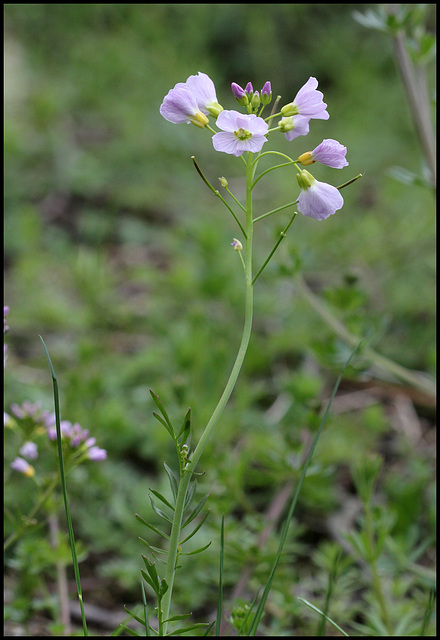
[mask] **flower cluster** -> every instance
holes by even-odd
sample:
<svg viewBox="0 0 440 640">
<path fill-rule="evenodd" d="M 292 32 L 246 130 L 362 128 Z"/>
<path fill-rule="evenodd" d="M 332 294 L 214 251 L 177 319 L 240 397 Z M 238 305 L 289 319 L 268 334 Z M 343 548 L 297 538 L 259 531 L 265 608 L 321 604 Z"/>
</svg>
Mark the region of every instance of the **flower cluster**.
<svg viewBox="0 0 440 640">
<path fill-rule="evenodd" d="M 55 413 L 43 411 L 39 402 L 33 403 L 26 400 L 21 405 L 14 403 L 9 407 L 10 414 L 4 412 L 4 426 L 13 429 L 19 428 L 23 435 L 24 443 L 19 450 L 19 454 L 11 464 L 11 468 L 29 477 L 33 477 L 36 469 L 28 462 L 39 458 L 38 445 L 31 438 L 45 436 L 46 442 L 55 442 L 57 437 Z M 77 423 L 72 424 L 68 421 L 61 421 L 60 426 L 62 444 L 68 460 L 77 464 L 83 460 L 101 461 L 107 458 L 107 451 L 96 446 L 96 439 L 89 436 L 89 431 L 83 428 Z M 10 329 L 6 325 L 6 318 L 9 308 L 4 306 L 4 334 Z"/>
<path fill-rule="evenodd" d="M 316 119 L 328 120 L 329 116 L 322 92 L 317 89 L 319 83 L 313 76 L 301 87 L 292 101 L 282 107 L 278 113 L 273 113 L 264 120 L 261 116 L 262 112 L 272 99 L 271 83 L 267 81 L 259 92 L 254 90 L 250 81 L 244 89 L 234 81 L 231 86 L 232 92 L 238 104 L 246 109 L 247 113 L 241 113 L 235 110 L 226 110 L 218 103 L 214 82 L 205 74 L 200 72 L 189 77 L 185 83 L 179 83 L 167 93 L 160 108 L 161 115 L 167 120 L 173 123 L 191 123 L 202 129 L 207 129 L 213 133 L 212 142 L 215 150 L 239 157 L 245 152 L 259 153 L 268 138 L 268 134 L 277 131 L 283 133 L 288 142 L 308 134 L 311 120 Z M 340 169 L 349 164 L 345 159 L 347 148 L 335 140 L 326 139 L 312 151 L 308 151 L 300 155 L 296 161 L 292 160 L 298 171 L 297 178 L 301 191 L 297 202 L 299 211 L 304 215 L 320 220 L 327 218 L 343 206 L 343 199 L 337 187 L 317 181 L 307 170 L 302 170 L 298 165 L 307 166 L 317 162 L 330 167 Z M 210 127 L 208 115 L 215 118 L 219 133 Z M 268 128 L 276 116 L 282 116 L 276 127 Z"/>
</svg>

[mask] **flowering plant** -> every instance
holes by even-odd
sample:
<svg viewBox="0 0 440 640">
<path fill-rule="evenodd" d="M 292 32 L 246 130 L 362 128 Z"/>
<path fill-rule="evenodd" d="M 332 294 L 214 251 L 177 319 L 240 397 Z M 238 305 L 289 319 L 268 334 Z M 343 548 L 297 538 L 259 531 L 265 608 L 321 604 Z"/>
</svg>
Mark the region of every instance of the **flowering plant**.
<svg viewBox="0 0 440 640">
<path fill-rule="evenodd" d="M 257 222 L 283 210 L 294 207 L 303 215 L 319 220 L 326 219 L 342 208 L 344 202 L 339 188 L 316 180 L 308 170 L 301 168 L 317 162 L 338 169 L 347 166 L 345 146 L 335 140 L 327 139 L 311 151 L 304 152 L 295 159 L 277 151 L 262 151 L 270 136 L 282 133 L 290 141 L 309 133 L 310 120 L 330 118 L 323 95 L 317 88 L 319 82 L 312 76 L 298 92 L 293 100 L 277 111 L 280 96 L 275 100 L 270 115 L 263 119 L 263 111 L 272 101 L 271 82 L 266 82 L 260 91 L 255 91 L 250 81 L 244 89 L 235 82 L 231 86 L 233 95 L 242 111 L 224 109 L 218 101 L 213 81 L 204 73 L 199 72 L 170 90 L 160 106 L 160 114 L 172 124 L 191 124 L 212 134 L 212 143 L 215 150 L 239 158 L 245 168 L 246 180 L 246 196 L 244 204 L 230 191 L 227 179 L 223 177 L 218 180 L 238 208 L 238 214 L 208 180 L 193 157 L 194 166 L 205 184 L 223 203 L 234 217 L 241 234 L 241 239 L 233 238 L 232 247 L 238 254 L 244 270 L 244 328 L 237 356 L 223 393 L 196 446 L 191 449 L 191 410 L 189 409 L 180 428 L 174 427 L 160 398 L 151 391 L 151 395 L 159 411 L 153 414 L 167 431 L 175 443 L 178 462 L 178 475 L 164 463 L 172 494 L 172 501 L 153 489 L 154 498 L 162 504 L 160 509 L 150 495 L 153 511 L 171 526 L 169 534 L 161 530 L 137 514 L 136 518 L 151 530 L 168 540 L 165 576 L 160 580 L 153 558 L 160 561 L 162 551 L 142 539 L 149 551 L 151 557 L 143 556 L 145 567 L 141 574 L 157 596 L 158 635 L 167 635 L 168 623 L 186 616 L 170 616 L 171 601 L 176 570 L 180 556 L 202 552 L 208 545 L 188 553 L 183 550 L 185 544 L 200 528 L 207 516 L 188 534 L 182 532 L 200 512 L 208 496 L 204 496 L 194 508 L 190 506 L 196 490 L 197 463 L 220 418 L 237 381 L 248 347 L 252 326 L 254 285 L 285 236 L 297 213 L 293 211 L 291 218 L 263 264 L 255 272 L 253 261 L 253 230 Z M 254 214 L 253 191 L 261 179 L 272 170 L 292 165 L 297 171 L 297 183 L 300 189 L 297 199 L 258 216 Z M 257 176 L 257 167 L 261 158 L 270 154 L 281 156 L 285 162 L 265 170 Z M 263 597 L 251 628 L 255 631 L 265 602 Z M 144 624 L 148 634 L 150 629 L 146 606 L 144 620 L 133 614 L 134 618 Z M 217 131 L 210 125 L 210 118 L 214 118 Z M 197 625 L 171 632 L 189 631 Z M 221 616 L 216 620 L 218 633 Z"/>
</svg>

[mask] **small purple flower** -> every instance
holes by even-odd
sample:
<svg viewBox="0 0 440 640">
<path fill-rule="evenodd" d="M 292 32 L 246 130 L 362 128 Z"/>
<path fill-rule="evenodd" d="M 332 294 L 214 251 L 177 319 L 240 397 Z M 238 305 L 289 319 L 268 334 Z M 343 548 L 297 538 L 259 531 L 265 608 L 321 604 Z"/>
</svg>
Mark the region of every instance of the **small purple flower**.
<svg viewBox="0 0 440 640">
<path fill-rule="evenodd" d="M 298 158 L 298 162 L 306 166 L 312 164 L 316 161 L 327 166 L 334 168 L 341 169 L 349 164 L 346 160 L 345 156 L 347 151 L 346 147 L 341 144 L 337 141 L 332 139 L 324 139 L 313 151 L 304 153 Z"/>
<path fill-rule="evenodd" d="M 255 152 L 260 151 L 263 145 L 267 140 L 265 136 L 268 129 L 268 125 L 262 118 L 258 117 L 254 114 L 242 114 L 233 110 L 223 110 L 218 117 L 216 124 L 222 131 L 214 135 L 212 139 L 215 150 L 231 154 L 237 157 L 241 155 L 244 151 Z"/>
<path fill-rule="evenodd" d="M 215 85 L 208 75 L 198 71 L 198 75 L 193 75 L 188 78 L 185 84 L 192 92 L 196 98 L 199 109 L 206 115 L 211 115 L 216 118 L 223 109 L 218 103 L 216 94 Z"/>
<path fill-rule="evenodd" d="M 342 208 L 344 201 L 338 189 L 330 184 L 317 181 L 308 171 L 304 170 L 297 174 L 298 183 L 301 188 L 301 193 L 298 200 L 298 211 L 306 216 L 312 217 L 318 220 L 322 220 L 332 215 L 338 210 Z"/>
<path fill-rule="evenodd" d="M 185 83 L 177 83 L 173 89 L 171 89 L 165 97 L 160 108 L 160 113 L 164 118 L 173 123 L 191 123 L 203 129 L 208 123 L 207 115 L 209 114 L 216 118 L 223 109 L 217 100 L 215 88 L 213 81 L 205 73 L 197 72 L 199 74 L 190 76 Z"/>
<path fill-rule="evenodd" d="M 286 140 L 291 141 L 300 136 L 307 135 L 309 132 L 309 118 L 304 116 L 298 115 L 283 118 L 279 123 L 280 130 L 285 133 Z"/>
<path fill-rule="evenodd" d="M 41 403 L 32 403 L 28 401 L 24 401 L 20 407 L 17 403 L 12 404 L 10 409 L 14 416 L 20 419 L 31 418 L 37 422 L 41 420 Z"/>
<path fill-rule="evenodd" d="M 33 442 L 28 441 L 23 444 L 19 451 L 20 455 L 30 460 L 36 459 L 38 456 L 38 449 L 37 445 Z"/>
<path fill-rule="evenodd" d="M 161 105 L 160 110 L 161 115 L 167 120 L 173 123 L 192 123 L 201 128 L 204 128 L 208 122 L 208 118 L 199 109 L 196 97 L 192 91 L 183 83 L 179 83 L 167 93 Z"/>
<path fill-rule="evenodd" d="M 88 451 L 87 454 L 89 459 L 93 461 L 101 461 L 106 459 L 107 457 L 107 451 L 96 446 L 92 446 Z"/>
<path fill-rule="evenodd" d="M 284 116 L 288 116 L 301 115 L 310 118 L 327 120 L 330 116 L 326 110 L 327 104 L 323 102 L 323 93 L 317 90 L 318 82 L 315 77 L 310 77 L 306 84 L 299 90 L 293 102 L 283 106 L 280 113 Z"/>
<path fill-rule="evenodd" d="M 28 477 L 32 477 L 35 473 L 34 467 L 30 465 L 27 461 L 20 457 L 16 457 L 14 461 L 10 464 L 11 468 L 23 474 Z"/>
</svg>

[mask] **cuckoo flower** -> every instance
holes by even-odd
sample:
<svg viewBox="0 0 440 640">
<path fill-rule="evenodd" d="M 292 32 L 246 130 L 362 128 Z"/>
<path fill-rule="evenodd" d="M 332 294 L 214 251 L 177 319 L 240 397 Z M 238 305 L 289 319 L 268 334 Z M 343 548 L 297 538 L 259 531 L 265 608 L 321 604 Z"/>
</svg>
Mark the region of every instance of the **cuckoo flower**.
<svg viewBox="0 0 440 640">
<path fill-rule="evenodd" d="M 160 108 L 160 112 L 163 117 L 170 122 L 178 124 L 184 122 L 193 124 L 203 129 L 208 122 L 208 118 L 199 108 L 196 97 L 192 91 L 183 83 L 177 83 L 175 87 L 168 92 L 163 101 Z"/>
<path fill-rule="evenodd" d="M 304 116 L 298 115 L 293 116 L 285 117 L 279 122 L 280 130 L 285 133 L 286 139 L 290 141 L 300 136 L 307 135 L 309 132 L 309 118 Z"/>
<path fill-rule="evenodd" d="M 165 97 L 160 108 L 160 113 L 164 118 L 173 123 L 192 123 L 201 128 L 204 128 L 208 122 L 207 114 L 217 117 L 223 109 L 217 100 L 215 87 L 213 81 L 205 74 L 200 72 L 196 75 L 190 76 L 185 83 L 177 83 L 173 89 L 171 89 Z"/>
<path fill-rule="evenodd" d="M 338 189 L 331 185 L 318 181 L 307 170 L 302 170 L 297 176 L 298 183 L 301 188 L 301 193 L 298 200 L 298 211 L 306 216 L 312 217 L 318 220 L 322 220 L 334 214 L 338 210 L 342 208 L 344 201 Z"/>
<path fill-rule="evenodd" d="M 293 102 L 282 107 L 281 114 L 286 117 L 298 115 L 305 116 L 311 119 L 328 119 L 329 115 L 326 110 L 327 104 L 323 102 L 323 94 L 317 90 L 318 82 L 315 77 L 310 77 L 306 84 L 299 90 Z"/>
<path fill-rule="evenodd" d="M 216 124 L 222 131 L 214 135 L 212 139 L 215 150 L 231 154 L 237 157 L 241 155 L 244 151 L 256 152 L 260 151 L 263 145 L 268 140 L 265 136 L 268 129 L 268 125 L 262 118 L 258 117 L 254 114 L 248 114 L 244 115 L 234 110 L 223 110 L 217 118 Z"/>
<path fill-rule="evenodd" d="M 11 468 L 23 474 L 28 477 L 32 477 L 35 475 L 35 471 L 34 467 L 27 462 L 27 461 L 20 457 L 16 457 L 11 464 Z"/>
<path fill-rule="evenodd" d="M 347 151 L 346 147 L 341 144 L 337 141 L 332 139 L 324 139 L 313 151 L 302 154 L 298 159 L 299 162 L 305 166 L 312 164 L 316 161 L 327 166 L 334 168 L 340 169 L 350 164 L 346 161 L 345 156 Z"/>
<path fill-rule="evenodd" d="M 205 74 L 199 71 L 198 74 L 190 76 L 187 80 L 185 84 L 195 96 L 199 109 L 206 115 L 210 115 L 216 118 L 223 109 L 217 100 L 215 87 L 213 81 Z"/>
</svg>

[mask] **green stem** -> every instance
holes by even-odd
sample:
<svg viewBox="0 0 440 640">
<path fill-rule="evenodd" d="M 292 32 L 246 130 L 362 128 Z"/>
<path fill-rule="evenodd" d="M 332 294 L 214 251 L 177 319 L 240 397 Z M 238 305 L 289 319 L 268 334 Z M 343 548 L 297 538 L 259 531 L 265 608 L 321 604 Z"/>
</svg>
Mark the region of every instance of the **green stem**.
<svg viewBox="0 0 440 640">
<path fill-rule="evenodd" d="M 162 600 L 163 610 L 163 619 L 167 620 L 169 616 L 176 566 L 179 550 L 179 545 L 185 500 L 191 478 L 204 449 L 218 422 L 232 393 L 236 383 L 245 357 L 249 342 L 252 328 L 253 304 L 252 264 L 253 223 L 252 218 L 253 213 L 252 206 L 252 183 L 255 165 L 252 161 L 252 154 L 249 152 L 246 167 L 246 234 L 245 263 L 245 316 L 243 332 L 237 356 L 232 369 L 224 391 L 181 477 L 178 490 L 168 553 L 168 558 L 165 579 L 168 585 L 168 589 Z M 166 634 L 167 626 L 166 621 L 163 626 L 163 633 Z"/>
<path fill-rule="evenodd" d="M 369 563 L 372 572 L 373 584 L 373 589 L 382 614 L 382 619 L 387 629 L 389 635 L 393 636 L 393 631 L 386 604 L 382 588 L 381 578 L 377 566 L 377 556 L 375 546 L 371 508 L 371 502 L 365 505 L 365 531 L 368 542 Z"/>
</svg>

